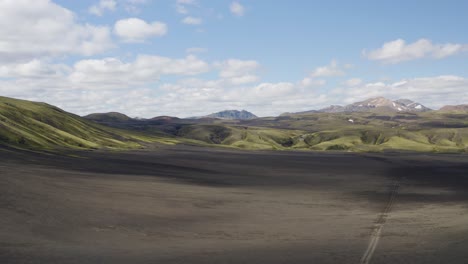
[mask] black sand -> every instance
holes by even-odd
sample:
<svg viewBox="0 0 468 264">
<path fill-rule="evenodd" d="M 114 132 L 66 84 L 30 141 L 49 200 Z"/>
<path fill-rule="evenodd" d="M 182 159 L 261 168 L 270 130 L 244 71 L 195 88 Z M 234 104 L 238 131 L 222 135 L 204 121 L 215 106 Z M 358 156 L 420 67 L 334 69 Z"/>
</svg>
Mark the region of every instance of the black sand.
<svg viewBox="0 0 468 264">
<path fill-rule="evenodd" d="M 306 152 L 253 152 L 227 151 L 181 146 L 146 151 L 123 153 L 89 152 L 73 153 L 73 157 L 0 150 L 0 263 L 303 263 L 361 263 L 361 258 L 368 247 L 372 230 L 387 206 L 393 186 L 398 185 L 398 191 L 370 263 L 468 263 L 468 155 L 310 153 Z"/>
</svg>

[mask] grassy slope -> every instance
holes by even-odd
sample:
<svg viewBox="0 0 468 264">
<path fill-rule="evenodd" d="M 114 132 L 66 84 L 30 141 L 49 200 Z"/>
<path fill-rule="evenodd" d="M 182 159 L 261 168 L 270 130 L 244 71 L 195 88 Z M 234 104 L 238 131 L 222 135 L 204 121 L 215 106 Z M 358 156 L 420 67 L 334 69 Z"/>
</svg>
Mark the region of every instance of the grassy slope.
<svg viewBox="0 0 468 264">
<path fill-rule="evenodd" d="M 312 150 L 372 151 L 399 150 L 441 152 L 463 152 L 468 150 L 468 114 L 441 113 L 433 112 L 431 113 L 412 114 L 394 113 L 317 113 L 300 115 L 263 118 L 245 121 L 231 120 L 216 120 L 212 119 L 192 121 L 179 120 L 175 123 L 170 122 L 161 126 L 141 123 L 134 127 L 149 134 L 157 135 L 164 131 L 173 135 L 175 139 L 181 142 L 200 144 L 204 145 L 248 149 L 271 149 L 282 150 L 289 149 Z M 355 122 L 349 122 L 350 118 Z"/>
<path fill-rule="evenodd" d="M 468 152 L 468 114 L 440 113 L 432 112 L 419 114 L 403 113 L 316 113 L 300 115 L 275 117 L 244 121 L 226 121 L 220 120 L 207 124 L 193 124 L 182 128 L 177 136 L 202 141 L 206 143 L 248 149 L 282 149 L 366 151 L 402 150 L 432 152 Z M 355 122 L 349 122 L 350 118 Z"/>
<path fill-rule="evenodd" d="M 311 132 L 302 137 L 306 145 L 312 149 L 321 150 L 379 151 L 388 150 L 401 150 L 422 151 L 459 152 L 468 150 L 468 115 L 462 114 L 457 115 L 444 113 L 431 112 L 418 114 L 380 114 L 370 113 L 312 114 L 287 118 L 279 121 L 287 124 L 291 128 L 305 130 Z M 355 123 L 348 122 L 351 118 Z"/>
<path fill-rule="evenodd" d="M 185 126 L 178 132 L 177 136 L 182 138 L 196 140 L 204 142 L 208 144 L 215 144 L 223 146 L 229 146 L 237 148 L 250 149 L 276 149 L 278 150 L 290 148 L 294 143 L 292 139 L 304 133 L 303 131 L 275 129 L 260 127 L 250 127 L 232 126 L 220 124 L 195 124 L 191 125 Z"/>
<path fill-rule="evenodd" d="M 183 142 L 212 146 L 218 146 L 249 149 L 283 149 L 366 151 L 401 150 L 439 152 L 468 152 L 468 113 L 440 113 L 434 112 L 417 114 L 351 113 L 322 113 L 266 118 L 244 121 L 209 120 L 192 123 L 169 123 L 169 127 L 165 125 L 159 126 L 152 125 L 146 126 L 138 122 L 132 128 L 120 122 L 117 129 L 95 123 L 46 104 L 0 97 L 0 144 L 24 148 L 32 148 L 51 149 L 59 147 L 85 149 L 100 148 L 123 149 L 141 147 L 141 142 L 158 142 L 172 144 Z"/>
<path fill-rule="evenodd" d="M 103 148 L 118 149 L 137 148 L 141 146 L 139 141 L 152 141 L 154 138 L 131 132 L 105 127 L 86 120 L 78 116 L 66 112 L 56 107 L 43 103 L 38 103 L 8 98 L 4 97 L 0 97 L 0 145 L 6 145 L 21 148 L 30 148 L 51 149 L 63 147 L 67 148 L 84 149 Z"/>
</svg>

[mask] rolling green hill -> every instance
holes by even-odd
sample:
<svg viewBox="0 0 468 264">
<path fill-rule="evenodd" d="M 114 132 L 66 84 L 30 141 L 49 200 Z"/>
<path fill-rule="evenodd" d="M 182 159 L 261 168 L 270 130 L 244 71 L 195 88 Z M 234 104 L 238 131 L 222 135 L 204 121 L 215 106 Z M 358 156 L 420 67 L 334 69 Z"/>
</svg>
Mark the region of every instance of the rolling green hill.
<svg viewBox="0 0 468 264">
<path fill-rule="evenodd" d="M 139 137 L 138 134 L 105 127 L 86 120 L 76 115 L 68 113 L 56 107 L 43 103 L 39 103 L 2 97 L 0 97 L 0 145 L 16 147 L 17 148 L 35 148 L 44 149 L 63 148 L 86 149 L 107 148 L 116 149 L 137 148 L 141 146 L 140 141 L 149 139 L 143 137 Z"/>
<path fill-rule="evenodd" d="M 187 139 L 191 139 L 203 142 L 208 144 L 226 146 L 245 149 L 283 150 L 289 148 L 294 144 L 293 139 L 303 134 L 303 131 L 289 130 L 260 127 L 231 126 L 219 124 L 215 125 L 211 124 L 195 124 L 183 126 L 177 131 L 177 136 Z"/>
<path fill-rule="evenodd" d="M 259 150 L 305 150 L 326 151 L 330 150 L 364 152 L 369 151 L 403 150 L 429 152 L 468 152 L 468 113 L 435 111 L 418 113 L 403 112 L 391 113 L 356 112 L 352 113 L 311 113 L 284 115 L 277 117 L 260 118 L 249 120 L 185 119 L 171 118 L 148 120 L 127 119 L 126 115 L 115 113 L 92 115 L 88 116 L 92 121 L 64 111 L 48 104 L 0 97 L 0 145 L 20 148 L 47 149 L 63 148 L 82 149 L 96 149 L 100 148 L 119 149 L 140 148 L 146 143 L 155 142 L 172 144 L 183 143 L 211 146 Z"/>
<path fill-rule="evenodd" d="M 468 114 L 434 112 L 414 113 L 312 113 L 301 115 L 282 116 L 271 118 L 258 119 L 249 123 L 244 122 L 245 125 L 251 125 L 274 128 L 287 128 L 306 132 L 298 138 L 293 138 L 294 142 L 292 148 L 304 148 L 316 150 L 380 151 L 391 150 L 425 151 L 436 152 L 468 152 Z"/>
</svg>

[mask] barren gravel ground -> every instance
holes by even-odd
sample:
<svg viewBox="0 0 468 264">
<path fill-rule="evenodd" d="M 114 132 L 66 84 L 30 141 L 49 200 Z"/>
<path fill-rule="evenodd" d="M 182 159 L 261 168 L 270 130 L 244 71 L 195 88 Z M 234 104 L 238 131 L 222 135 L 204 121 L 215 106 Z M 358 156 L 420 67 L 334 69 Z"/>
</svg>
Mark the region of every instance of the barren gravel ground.
<svg viewBox="0 0 468 264">
<path fill-rule="evenodd" d="M 220 150 L 183 146 L 177 146 L 144 151 L 121 153 L 93 152 L 79 152 L 72 155 L 49 155 L 0 150 L 0 263 L 359 263 L 370 243 L 372 233 L 384 212 L 385 220 L 375 250 L 368 263 L 468 263 L 468 155 L 382 154 L 313 153 L 305 152 L 247 152 Z M 392 190 L 397 179 L 399 187 L 390 211 L 386 212 Z"/>
</svg>

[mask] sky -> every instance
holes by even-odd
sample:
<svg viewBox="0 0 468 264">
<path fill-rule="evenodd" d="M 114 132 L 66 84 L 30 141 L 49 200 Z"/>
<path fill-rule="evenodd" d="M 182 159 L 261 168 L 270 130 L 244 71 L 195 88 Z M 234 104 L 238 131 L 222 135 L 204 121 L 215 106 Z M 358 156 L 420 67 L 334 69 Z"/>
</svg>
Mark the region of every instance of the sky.
<svg viewBox="0 0 468 264">
<path fill-rule="evenodd" d="M 10 97 L 45 102 L 82 116 L 91 113 L 116 111 L 135 117 L 149 118 L 162 115 L 183 117 L 200 116 L 227 109 L 248 110 L 259 116 L 274 116 L 282 113 L 317 109 L 334 104 L 342 105 L 379 96 L 395 99 L 405 98 L 413 100 L 435 109 L 448 104 L 468 104 L 468 1 L 384 1 L 366 0 L 344 1 L 274 0 L 103 0 L 0 0 L 0 95 Z"/>
</svg>

